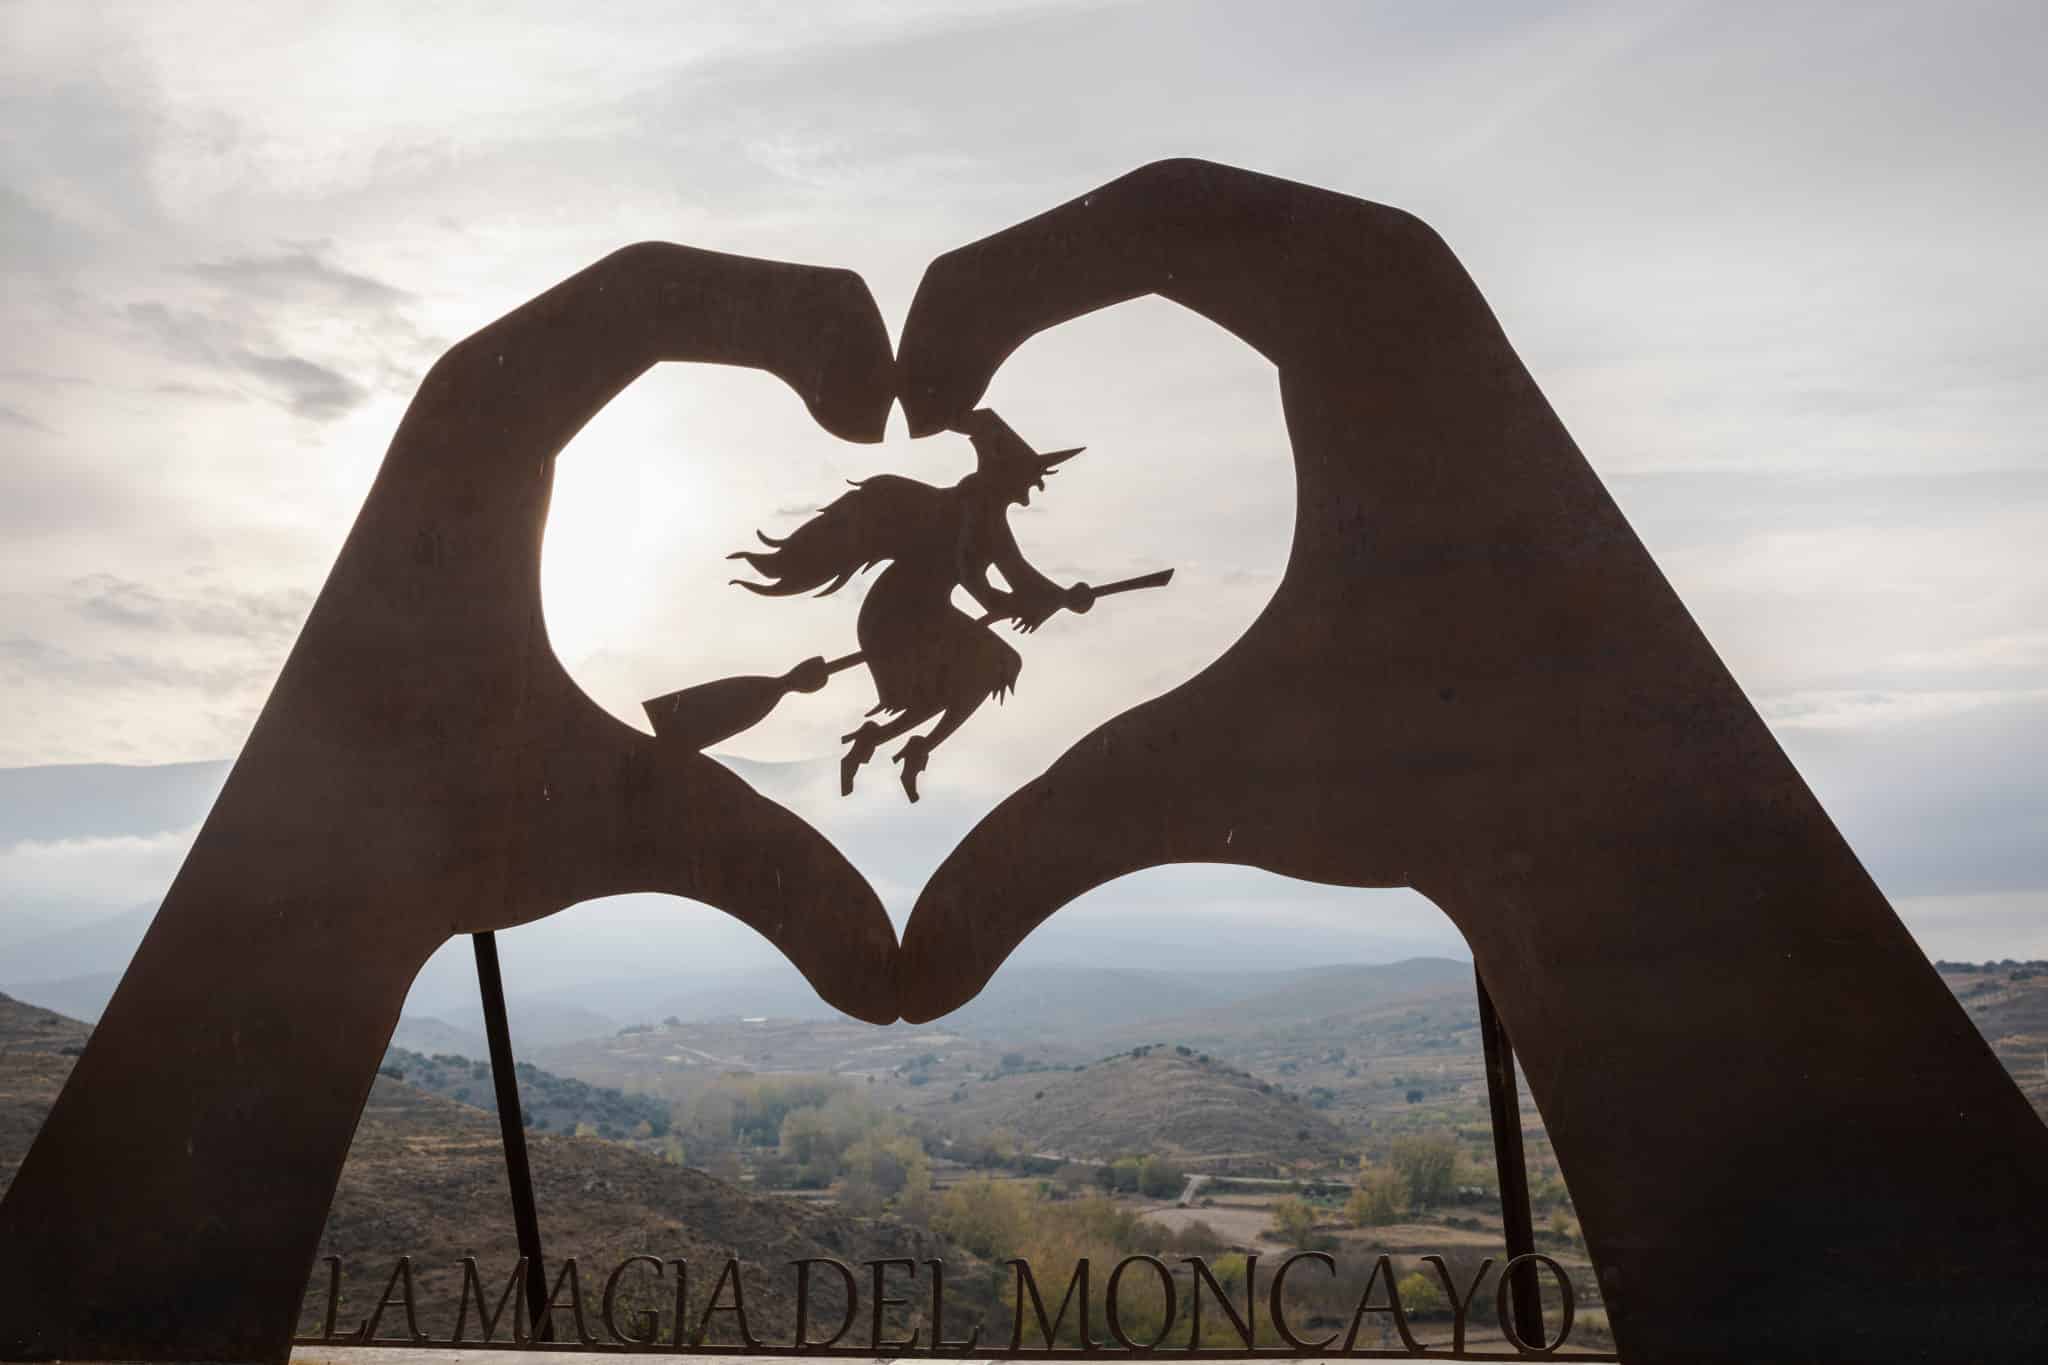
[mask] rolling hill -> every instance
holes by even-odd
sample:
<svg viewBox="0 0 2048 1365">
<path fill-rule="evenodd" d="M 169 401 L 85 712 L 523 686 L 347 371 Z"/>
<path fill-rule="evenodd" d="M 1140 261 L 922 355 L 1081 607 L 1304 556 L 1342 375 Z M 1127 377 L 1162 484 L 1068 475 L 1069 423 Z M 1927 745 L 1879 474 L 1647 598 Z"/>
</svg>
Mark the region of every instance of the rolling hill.
<svg viewBox="0 0 2048 1365">
<path fill-rule="evenodd" d="M 1330 1119 L 1287 1090 L 1188 1048 L 1149 1047 L 1107 1058 L 1076 1070 L 1029 1070 L 956 1086 L 928 1085 L 913 1089 L 914 1109 L 937 1128 L 957 1137 L 1003 1129 L 1013 1134 L 1020 1149 L 1038 1155 L 1092 1161 L 1146 1153 L 1172 1156 L 1178 1164 L 1211 1169 L 1316 1168 L 1341 1162 L 1356 1147 Z"/>
</svg>

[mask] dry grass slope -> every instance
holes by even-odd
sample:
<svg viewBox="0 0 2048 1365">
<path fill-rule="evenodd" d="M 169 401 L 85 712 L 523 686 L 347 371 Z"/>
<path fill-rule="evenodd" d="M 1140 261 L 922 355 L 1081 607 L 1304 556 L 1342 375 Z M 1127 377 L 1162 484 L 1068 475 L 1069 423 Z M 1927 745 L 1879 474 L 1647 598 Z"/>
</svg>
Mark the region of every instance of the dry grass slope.
<svg viewBox="0 0 2048 1365">
<path fill-rule="evenodd" d="M 1169 1046 L 1141 1056 L 1119 1055 L 1074 1071 L 1026 1072 L 963 1086 L 954 1092 L 931 1095 L 941 1087 L 928 1085 L 919 1097 L 930 1120 L 960 1135 L 1007 1128 L 1024 1151 L 1090 1161 L 1146 1152 L 1173 1156 L 1184 1163 L 1233 1158 L 1322 1165 L 1338 1160 L 1351 1145 L 1336 1124 L 1289 1092 L 1218 1061 L 1180 1055 Z"/>
</svg>

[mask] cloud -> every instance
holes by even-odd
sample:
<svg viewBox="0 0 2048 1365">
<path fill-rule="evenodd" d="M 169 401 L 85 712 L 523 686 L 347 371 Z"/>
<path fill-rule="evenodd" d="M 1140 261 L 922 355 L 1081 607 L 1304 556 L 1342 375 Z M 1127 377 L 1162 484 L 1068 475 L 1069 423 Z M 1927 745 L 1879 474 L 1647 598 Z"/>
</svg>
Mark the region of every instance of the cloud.
<svg viewBox="0 0 2048 1365">
<path fill-rule="evenodd" d="M 296 588 L 266 593 L 245 592 L 214 586 L 171 597 L 156 587 L 106 573 L 95 573 L 73 580 L 74 607 L 82 615 L 107 624 L 189 635 L 222 636 L 263 641 L 292 639 L 311 606 L 312 593 Z"/>
<path fill-rule="evenodd" d="M 162 354 L 184 365 L 206 369 L 231 380 L 251 381 L 259 393 L 297 417 L 313 423 L 337 422 L 369 401 L 374 383 L 397 388 L 410 380 L 412 372 L 392 358 L 439 349 L 412 321 L 409 310 L 418 301 L 413 294 L 366 274 L 339 266 L 321 255 L 327 243 L 300 243 L 281 253 L 236 255 L 175 267 L 173 272 L 203 285 L 202 297 L 171 303 L 153 299 L 129 303 L 121 312 L 127 323 Z M 192 395 L 220 396 L 219 386 L 184 385 Z"/>
<path fill-rule="evenodd" d="M 46 639 L 16 636 L 0 638 L 0 685 L 22 688 L 60 683 L 69 687 L 122 691 L 142 687 L 201 693 L 210 699 L 264 685 L 274 676 L 275 667 L 230 660 L 190 662 L 155 654 L 145 655 L 127 652 L 94 652 L 70 648 Z"/>
<path fill-rule="evenodd" d="M 154 339 L 166 354 L 187 364 L 254 379 L 277 401 L 298 417 L 316 421 L 330 421 L 344 416 L 368 398 L 368 390 L 338 371 L 300 356 L 266 348 L 273 343 L 265 330 L 219 316 L 169 307 L 157 301 L 129 304 L 124 313 L 128 320 Z"/>
<path fill-rule="evenodd" d="M 0 382 L 35 387 L 58 387 L 71 388 L 91 386 L 92 381 L 80 375 L 56 373 L 30 368 L 0 368 Z"/>
<path fill-rule="evenodd" d="M 70 905 L 94 910 L 156 902 L 168 887 L 198 831 L 196 826 L 151 836 L 125 836 L 18 842 L 0 849 L 0 906 L 15 904 Z"/>
<path fill-rule="evenodd" d="M 414 301 L 414 295 L 368 276 L 335 266 L 307 249 L 267 256 L 239 256 L 182 267 L 186 274 L 247 296 L 298 303 L 317 298 L 349 307 L 376 310 L 391 309 Z"/>
<path fill-rule="evenodd" d="M 287 406 L 295 415 L 314 420 L 330 420 L 343 416 L 367 398 L 369 391 L 339 373 L 298 356 L 261 354 L 248 351 L 235 351 L 231 358 L 239 368 L 265 381 L 285 396 Z"/>
<path fill-rule="evenodd" d="M 0 425 L 6 425 L 49 434 L 53 430 L 37 419 L 8 405 L 0 405 Z"/>
</svg>

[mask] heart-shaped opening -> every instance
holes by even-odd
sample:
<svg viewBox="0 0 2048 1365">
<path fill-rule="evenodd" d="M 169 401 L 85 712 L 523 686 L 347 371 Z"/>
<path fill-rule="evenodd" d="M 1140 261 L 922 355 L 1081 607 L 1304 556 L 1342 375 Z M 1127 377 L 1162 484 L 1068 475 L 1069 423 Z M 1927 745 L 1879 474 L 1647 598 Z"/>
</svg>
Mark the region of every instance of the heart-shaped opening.
<svg viewBox="0 0 2048 1365">
<path fill-rule="evenodd" d="M 818 1020 L 802 981 L 745 932 L 709 911 L 650 896 L 591 903 L 505 937 L 515 1000 L 553 995 L 556 1010 L 520 1021 L 548 1066 L 657 1095 L 669 1082 L 637 1067 L 675 1070 L 685 1104 L 717 1100 L 727 1072 L 840 1072 L 842 1083 L 890 1089 L 940 1148 L 1062 1166 L 1063 1177 L 1122 1190 L 1118 1154 L 1014 1150 L 1080 1139 L 1012 1131 L 1000 1116 L 1053 1108 L 1090 1068 L 1150 1065 L 1157 1043 L 1083 1062 L 1093 1041 L 1150 1027 L 1195 1029 L 1155 1059 L 1276 1122 L 1275 1172 L 1352 1170 L 1359 1147 L 1394 1162 L 1394 1143 L 1344 1131 L 1320 1110 L 1398 1093 L 1401 1115 L 1381 1137 L 1409 1136 L 1436 1103 L 1441 1127 L 1465 1127 L 1486 1088 L 1470 1056 L 1429 1056 L 1468 1025 L 1419 1007 L 1432 1036 L 1367 1064 L 1330 1040 L 1339 1010 L 1224 1041 L 1228 1011 L 1271 996 L 1301 1007 L 1315 967 L 1427 954 L 1465 956 L 1449 920 L 1415 893 L 1314 887 L 1245 868 L 1182 864 L 1118 879 L 1083 896 L 1028 941 L 977 1000 L 938 1027 L 889 1029 Z M 1229 336 L 1165 303 L 1149 302 L 1093 315 L 1037 339 L 1011 358 L 985 399 L 1037 447 L 1089 446 L 1012 524 L 1028 558 L 1060 583 L 1175 568 L 1173 590 L 1062 619 L 1018 645 L 1027 662 L 1016 697 L 979 713 L 933 763 L 923 803 L 911 809 L 879 763 L 851 799 L 837 794 L 838 741 L 875 699 L 865 677 L 853 672 L 712 752 L 835 840 L 901 919 L 933 869 L 984 813 L 1105 719 L 1183 682 L 1225 652 L 1268 602 L 1286 564 L 1295 513 L 1293 468 L 1272 369 Z M 780 383 L 753 373 L 668 367 L 645 377 L 596 418 L 560 458 L 543 565 L 543 598 L 554 651 L 584 691 L 622 722 L 645 730 L 644 699 L 718 677 L 783 671 L 805 657 L 846 652 L 865 581 L 823 599 L 760 600 L 731 590 L 726 556 L 756 528 L 783 535 L 853 479 L 888 472 L 948 485 L 973 467 L 967 442 L 954 436 L 853 447 L 820 432 Z M 1315 1228 L 1282 1229 L 1290 1200 L 1252 1200 L 1243 1207 L 1160 1209 L 1154 1221 L 1199 1254 L 1273 1241 L 1311 1246 Z M 1013 1004 L 1057 997 L 1052 982 L 1125 1006 L 1142 979 L 1158 990 L 1162 1008 L 1063 1037 L 1037 1036 Z M 719 1172 L 770 1187 L 813 1180 L 801 1125 L 785 1114 L 776 1133 L 716 1159 Z M 546 1045 L 575 1027 L 568 992 L 536 978 L 567 970 L 604 989 L 621 1032 L 582 1054 Z M 883 1187 L 894 1149 L 871 1135 L 872 1152 L 828 1178 L 844 1209 L 872 1213 L 904 1191 Z M 1142 1131 L 1143 1117 L 1110 1140 L 1228 1163 L 1237 1157 Z M 1413 970 L 1446 999 L 1470 968 L 1442 961 Z M 1165 1192 L 1156 1161 L 1134 1169 L 1138 1195 L 1159 1200 Z M 730 1037 L 693 1036 L 689 1017 L 722 1012 Z M 749 1033 L 790 1015 L 811 1015 L 811 1032 Z M 817 1097 L 864 1112 L 857 1091 Z M 811 1033 L 836 1027 L 852 1035 L 821 1045 Z M 1467 1131 L 1462 1159 L 1484 1162 Z M 1387 997 L 1411 999 L 1397 972 Z M 1104 964 L 1132 970 L 1119 988 Z M 965 1246 L 976 1232 L 947 1228 Z"/>
<path fill-rule="evenodd" d="M 876 697 L 864 670 L 848 670 L 818 694 L 788 697 L 765 722 L 710 751 L 828 835 L 873 882 L 899 920 L 933 868 L 986 811 L 1104 719 L 1181 683 L 1223 653 L 1267 602 L 1285 565 L 1294 522 L 1294 480 L 1273 368 L 1238 342 L 1171 304 L 1151 301 L 1094 315 L 1040 337 L 1011 358 L 985 400 L 1040 450 L 1085 445 L 1009 523 L 1028 559 L 1055 580 L 1101 582 L 1171 566 L 1170 587 L 1106 600 L 1086 616 L 1059 615 L 1033 635 L 1003 634 L 1025 659 L 1016 693 L 982 708 L 933 755 L 919 806 L 909 809 L 886 754 L 864 770 L 852 798 L 838 796 L 839 737 L 855 728 Z M 957 434 L 907 440 L 898 417 L 889 440 L 873 447 L 842 442 L 819 429 L 785 386 L 760 372 L 668 365 L 645 375 L 590 422 L 559 458 L 543 558 L 543 601 L 553 648 L 574 679 L 601 707 L 644 730 L 643 700 L 732 674 L 780 673 L 804 658 L 854 649 L 854 619 L 872 571 L 831 596 L 761 599 L 731 587 L 730 551 L 752 545 L 755 529 L 783 536 L 856 479 L 887 471 L 946 486 L 974 469 L 973 448 Z M 667 955 L 636 944 L 625 955 L 655 963 Z"/>
</svg>

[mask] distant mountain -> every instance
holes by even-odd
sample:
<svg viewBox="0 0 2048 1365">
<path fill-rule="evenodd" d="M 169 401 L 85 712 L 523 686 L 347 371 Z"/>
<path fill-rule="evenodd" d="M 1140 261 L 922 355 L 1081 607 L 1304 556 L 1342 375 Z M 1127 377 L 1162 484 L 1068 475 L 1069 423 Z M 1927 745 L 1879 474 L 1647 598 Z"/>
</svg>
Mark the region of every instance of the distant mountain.
<svg viewBox="0 0 2048 1365">
<path fill-rule="evenodd" d="M 117 978 L 129 963 L 154 917 L 154 905 L 135 907 L 108 915 L 89 918 L 61 930 L 13 944 L 0 951 L 0 989 L 35 982 L 61 981 L 107 973 Z"/>
<path fill-rule="evenodd" d="M 617 1019 L 584 1006 L 550 998 L 507 994 L 507 1014 L 515 1050 L 522 1059 L 528 1049 L 546 1047 L 585 1039 L 612 1035 L 621 1025 Z M 439 1017 L 441 1023 L 473 1038 L 481 1039 L 485 1032 L 480 1002 L 464 1009 L 451 1009 Z"/>
<path fill-rule="evenodd" d="M 1276 1029 L 1314 1028 L 1318 1023 L 1378 1012 L 1389 1004 L 1407 1000 L 1437 999 L 1449 995 L 1469 1000 L 1477 997 L 1472 964 L 1448 958 L 1418 958 L 1390 964 L 1349 964 L 1305 969 L 1263 977 L 1262 989 L 1225 1003 L 1158 1013 L 1119 1030 L 1104 1030 L 1103 1041 L 1133 1044 L 1170 1039 L 1207 1046 L 1226 1045 Z"/>
<path fill-rule="evenodd" d="M 488 1057 L 488 1044 L 482 1033 L 456 1027 L 436 1017 L 406 1015 L 401 1017 L 391 1040 L 392 1045 L 428 1055 L 451 1054 L 472 1058 Z"/>
<path fill-rule="evenodd" d="M 942 1021 L 945 1026 L 977 1037 L 1016 1041 L 1091 1039 L 1122 1030 L 1142 1021 L 1195 1008 L 1224 1006 L 1237 996 L 1227 979 L 1200 974 L 1133 969 L 1048 966 L 1012 966 L 1000 971 L 977 998 Z"/>
<path fill-rule="evenodd" d="M 12 984 L 8 987 L 17 998 L 79 1020 L 97 1022 L 119 982 L 121 973 L 106 972 L 59 980 Z"/>
</svg>

